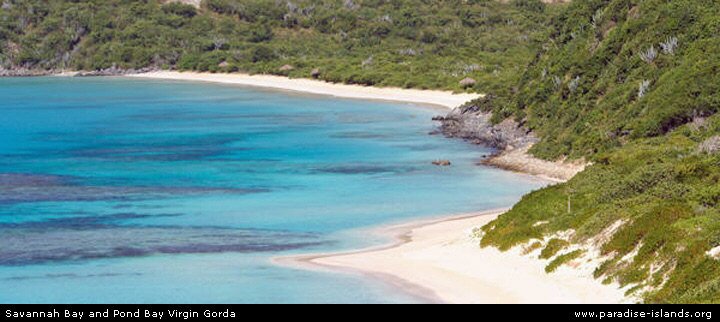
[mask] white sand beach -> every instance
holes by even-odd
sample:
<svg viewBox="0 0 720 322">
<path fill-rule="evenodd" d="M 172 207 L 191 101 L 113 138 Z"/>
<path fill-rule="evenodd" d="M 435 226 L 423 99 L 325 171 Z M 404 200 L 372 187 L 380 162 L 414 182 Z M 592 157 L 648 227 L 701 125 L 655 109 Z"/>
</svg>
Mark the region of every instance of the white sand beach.
<svg viewBox="0 0 720 322">
<path fill-rule="evenodd" d="M 157 71 L 146 73 L 128 75 L 128 77 L 173 80 L 198 81 L 261 87 L 282 90 L 294 91 L 311 94 L 326 95 L 345 98 L 393 101 L 439 106 L 451 109 L 481 96 L 480 94 L 456 93 L 445 91 L 408 89 L 385 87 L 376 87 L 330 83 L 318 80 L 308 79 L 292 79 L 284 76 L 264 75 L 253 75 L 238 73 L 231 74 L 165 71 Z"/>
<path fill-rule="evenodd" d="M 395 238 L 396 242 L 382 247 L 341 254 L 324 254 L 274 259 L 278 264 L 314 269 L 320 268 L 359 273 L 380 279 L 406 291 L 436 302 L 451 303 L 610 303 L 627 302 L 622 290 L 613 285 L 603 285 L 592 277 L 592 271 L 587 264 L 573 263 L 561 267 L 551 275 L 543 271 L 548 262 L 522 253 L 518 248 L 503 253 L 492 247 L 481 249 L 471 234 L 473 228 L 482 227 L 504 211 L 493 211 L 429 221 L 423 221 L 382 228 L 376 232 Z M 392 88 L 383 88 L 329 83 L 310 79 L 292 79 L 280 76 L 237 74 L 221 74 L 165 71 L 128 75 L 137 78 L 209 82 L 249 86 L 347 98 L 396 101 L 439 106 L 450 109 L 482 95 L 476 94 L 455 94 L 451 92 Z M 549 166 L 534 166 L 528 170 L 527 159 L 534 159 L 522 150 L 520 156 L 510 155 L 505 157 L 503 167 L 566 181 L 583 167 L 553 163 Z"/>
<path fill-rule="evenodd" d="M 381 279 L 390 284 L 430 300 L 445 303 L 624 303 L 630 301 L 616 285 L 602 285 L 600 281 L 592 278 L 591 270 L 564 265 L 550 275 L 543 270 L 547 262 L 528 255 L 523 255 L 518 248 L 503 253 L 493 247 L 481 248 L 471 235 L 473 227 L 481 227 L 498 216 L 503 211 L 494 211 L 432 221 L 418 222 L 379 229 L 382 234 L 392 234 L 396 239 L 396 243 L 384 247 L 348 253 L 311 255 L 275 259 L 281 265 L 293 265 L 313 269 L 327 269 L 358 273 Z"/>
<path fill-rule="evenodd" d="M 210 73 L 163 71 L 125 75 L 127 77 L 169 80 L 211 82 L 215 83 L 239 85 L 289 91 L 307 94 L 324 95 L 345 98 L 402 102 L 434 106 L 446 109 L 452 109 L 472 100 L 483 96 L 482 94 L 456 93 L 448 91 L 409 89 L 387 87 L 377 87 L 331 83 L 318 80 L 298 78 L 294 79 L 283 76 L 267 75 L 254 75 L 239 73 Z M 498 154 L 485 160 L 484 164 L 508 170 L 534 175 L 551 181 L 560 182 L 568 180 L 585 168 L 587 164 L 583 163 L 551 162 L 535 158 L 528 153 L 529 145 L 527 147 L 502 151 Z M 78 72 L 66 72 L 56 76 L 73 76 Z"/>
<path fill-rule="evenodd" d="M 576 160 L 572 162 L 568 162 L 561 160 L 553 162 L 536 158 L 529 153 L 532 144 L 524 147 L 503 150 L 498 154 L 484 160 L 482 163 L 486 165 L 493 166 L 503 169 L 537 176 L 543 179 L 554 182 L 564 182 L 570 180 L 577 174 L 581 172 L 591 164 L 581 160 Z"/>
</svg>

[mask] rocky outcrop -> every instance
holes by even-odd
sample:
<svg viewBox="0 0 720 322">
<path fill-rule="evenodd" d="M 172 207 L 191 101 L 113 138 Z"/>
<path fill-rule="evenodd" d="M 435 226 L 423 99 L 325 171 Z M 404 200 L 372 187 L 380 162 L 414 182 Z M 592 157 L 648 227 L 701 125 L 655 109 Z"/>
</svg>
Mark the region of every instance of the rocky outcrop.
<svg viewBox="0 0 720 322">
<path fill-rule="evenodd" d="M 38 70 L 21 68 L 17 68 L 7 69 L 0 67 L 0 77 L 23 77 L 40 76 L 44 76 L 58 73 L 54 70 Z"/>
<path fill-rule="evenodd" d="M 517 122 L 511 119 L 507 119 L 497 124 L 491 123 L 492 113 L 483 111 L 482 104 L 490 104 L 493 98 L 491 96 L 487 96 L 467 104 L 454 109 L 448 115 L 433 118 L 441 123 L 440 132 L 448 137 L 465 139 L 476 144 L 481 144 L 502 150 L 519 148 L 531 145 L 539 141 L 533 134 L 522 126 Z"/>
<path fill-rule="evenodd" d="M 0 67 L 0 77 L 27 77 L 40 76 L 61 75 L 81 77 L 106 76 L 119 76 L 131 74 L 146 73 L 159 70 L 155 68 L 150 67 L 138 69 L 123 69 L 115 67 L 100 70 L 90 71 L 84 71 L 70 72 L 62 70 L 57 70 L 53 69 L 47 70 L 35 69 L 15 68 L 7 69 Z"/>
<path fill-rule="evenodd" d="M 91 71 L 80 71 L 75 74 L 76 77 L 84 77 L 107 76 L 121 76 L 130 74 L 149 73 L 147 72 L 157 71 L 158 69 L 150 67 L 143 68 L 137 69 L 122 69 L 114 66 L 109 68 L 99 70 Z"/>
<path fill-rule="evenodd" d="M 190 5 L 195 7 L 196 8 L 200 8 L 201 4 L 201 0 L 166 0 L 163 2 L 168 3 L 180 3 Z"/>
<path fill-rule="evenodd" d="M 474 86 L 477 82 L 477 81 L 471 78 L 467 77 L 468 78 L 465 78 L 459 82 L 459 85 L 466 88 Z"/>
<path fill-rule="evenodd" d="M 497 149 L 495 154 L 482 160 L 483 164 L 514 171 L 522 172 L 558 181 L 567 181 L 585 168 L 587 164 L 581 160 L 574 162 L 567 162 L 563 160 L 553 161 L 542 160 L 534 157 L 529 153 L 530 148 L 540 140 L 530 131 L 513 119 L 508 119 L 496 124 L 491 121 L 492 113 L 484 111 L 491 110 L 493 96 L 487 96 L 454 109 L 448 115 L 432 118 L 441 123 L 439 132 L 450 138 L 458 138 Z"/>
</svg>

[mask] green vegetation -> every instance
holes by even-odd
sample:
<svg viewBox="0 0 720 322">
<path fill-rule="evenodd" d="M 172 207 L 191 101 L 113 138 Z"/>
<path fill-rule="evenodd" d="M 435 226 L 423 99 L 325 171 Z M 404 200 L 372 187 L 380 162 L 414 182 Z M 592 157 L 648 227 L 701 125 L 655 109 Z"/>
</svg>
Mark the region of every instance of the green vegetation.
<svg viewBox="0 0 720 322">
<path fill-rule="evenodd" d="M 569 262 L 579 257 L 583 254 L 583 250 L 576 250 L 571 252 L 564 254 L 558 256 L 554 259 L 546 266 L 545 270 L 547 273 L 551 273 L 555 271 L 559 267 L 564 264 Z"/>
<path fill-rule="evenodd" d="M 720 262 L 705 253 L 720 245 L 720 118 L 716 114 L 720 105 L 720 17 L 720 2 L 709 0 L 589 0 L 574 2 L 552 21 L 554 31 L 515 89 L 497 93 L 491 104 L 483 107 L 493 111 L 496 121 L 510 116 L 520 120 L 543 139 L 531 150 L 537 156 L 549 159 L 565 156 L 590 159 L 594 164 L 568 182 L 537 191 L 526 196 L 513 209 L 485 227 L 482 243 L 505 249 L 562 231 L 574 231 L 569 241 L 580 246 L 599 236 L 607 238 L 600 251 L 610 258 L 596 269 L 595 275 L 607 282 L 617 281 L 622 285 L 631 285 L 631 292 L 649 302 L 720 302 Z M 551 271 L 555 262 L 567 261 L 567 254 L 557 257 L 547 269 Z M 572 204 L 570 213 L 567 204 L 569 196 Z"/>
<path fill-rule="evenodd" d="M 629 140 L 662 135 L 696 117 L 706 117 L 717 112 L 720 101 L 717 94 L 720 89 L 720 40 L 716 37 L 720 21 L 715 11 L 720 6 L 713 0 L 696 1 L 688 0 L 672 1 L 654 0 L 632 1 L 589 0 L 575 2 L 553 20 L 551 25 L 555 30 L 543 45 L 543 49 L 521 77 L 521 82 L 505 92 L 494 93 L 498 97 L 490 108 L 498 121 L 508 117 L 526 121 L 526 125 L 538 133 L 544 140 L 533 149 L 534 154 L 544 158 L 553 159 L 563 156 L 578 157 L 592 157 L 598 153 L 620 147 Z M 649 52 L 654 53 L 647 59 L 643 58 Z"/>
<path fill-rule="evenodd" d="M 585 0 L 566 5 L 546 6 L 538 0 L 514 0 L 506 3 L 490 0 L 204 0 L 200 9 L 181 4 L 156 1 L 96 0 L 86 1 L 0 0 L 0 66 L 5 68 L 54 69 L 156 68 L 221 72 L 239 71 L 309 77 L 318 69 L 317 77 L 330 81 L 373 85 L 479 91 L 492 94 L 475 104 L 492 114 L 495 123 L 512 117 L 542 138 L 530 152 L 539 157 L 552 160 L 564 157 L 589 160 L 594 164 L 568 182 L 527 194 L 513 209 L 483 228 L 482 244 L 506 249 L 561 232 L 572 232 L 568 240 L 551 240 L 541 252 L 549 260 L 548 271 L 582 255 L 582 249 L 557 256 L 571 244 L 586 245 L 589 240 L 605 240 L 600 250 L 608 258 L 594 273 L 607 283 L 617 281 L 648 302 L 720 302 L 720 262 L 705 253 L 720 245 L 720 117 L 716 115 L 720 106 L 720 2 L 713 0 Z M 458 82 L 468 76 L 477 82 L 466 90 Z M 542 247 L 537 242 L 526 248 L 530 250 Z"/>
<path fill-rule="evenodd" d="M 701 128 L 688 124 L 664 136 L 634 141 L 615 151 L 598 156 L 598 162 L 568 182 L 531 193 L 507 213 L 485 228 L 484 245 L 495 245 L 504 249 L 529 241 L 534 236 L 538 237 L 569 229 L 575 230 L 571 242 L 581 243 L 602 233 L 616 222 L 622 223 L 601 250 L 612 258 L 596 269 L 596 277 L 618 281 L 621 285 L 639 284 L 652 287 L 644 299 L 653 302 L 714 302 L 720 300 L 718 290 L 714 285 L 720 281 L 720 262 L 704 254 L 720 244 L 720 153 L 709 154 L 698 150 L 700 144 L 720 131 L 720 118 L 715 116 L 706 120 Z M 567 213 L 566 194 L 572 194 L 573 212 Z M 549 221 L 546 225 L 534 226 L 537 221 Z M 621 260 L 625 255 L 636 253 L 628 260 Z"/>
<path fill-rule="evenodd" d="M 569 242 L 559 239 L 556 238 L 549 240 L 546 246 L 541 252 L 539 258 L 542 259 L 548 259 L 554 256 L 558 252 L 564 248 L 569 245 Z"/>
<path fill-rule="evenodd" d="M 183 4 L 158 1 L 93 0 L 87 1 L 57 0 L 2 0 L 0 15 L 0 65 L 6 68 L 98 70 L 116 66 L 124 69 L 148 67 L 217 72 L 239 71 L 288 75 L 292 77 L 310 77 L 314 69 L 320 69 L 318 77 L 329 81 L 384 86 L 464 90 L 458 82 L 467 76 L 476 79 L 476 86 L 467 90 L 481 91 L 514 81 L 537 50 L 548 29 L 546 11 L 554 10 L 537 0 L 516 0 L 505 3 L 488 0 L 386 0 L 205 0 L 199 9 Z M 284 65 L 292 66 L 292 70 L 279 70 Z"/>
</svg>

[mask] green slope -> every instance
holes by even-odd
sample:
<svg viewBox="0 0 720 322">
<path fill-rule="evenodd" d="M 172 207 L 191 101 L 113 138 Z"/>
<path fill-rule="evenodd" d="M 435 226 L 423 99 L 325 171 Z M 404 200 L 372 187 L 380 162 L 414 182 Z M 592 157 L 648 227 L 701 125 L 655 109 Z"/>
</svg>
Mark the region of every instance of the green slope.
<svg viewBox="0 0 720 322">
<path fill-rule="evenodd" d="M 10 68 L 95 70 L 116 66 L 123 68 L 159 67 L 217 72 L 240 71 L 259 73 L 288 74 L 292 77 L 310 77 L 312 69 L 319 68 L 321 78 L 337 82 L 463 90 L 458 82 L 467 76 L 477 80 L 474 91 L 493 88 L 512 81 L 532 58 L 547 30 L 547 8 L 537 0 L 515 0 L 507 3 L 485 0 L 352 0 L 204 0 L 199 10 L 187 5 L 155 1 L 101 0 L 80 1 L 62 0 L 1 0 L 0 18 L 0 65 Z M 295 67 L 290 71 L 279 70 L 286 63 Z"/>
<path fill-rule="evenodd" d="M 7 68 L 95 70 L 116 66 L 123 68 L 158 67 L 220 72 L 238 71 L 286 74 L 292 77 L 309 77 L 313 69 L 320 68 L 320 79 L 352 83 L 463 90 L 458 81 L 469 76 L 478 81 L 470 90 L 492 93 L 494 99 L 481 105 L 499 121 L 511 116 L 542 138 L 531 152 L 550 161 L 561 157 L 584 158 L 594 164 L 571 181 L 531 193 L 506 214 L 484 228 L 483 244 L 505 249 L 572 229 L 570 238 L 542 244 L 551 271 L 574 258 L 593 253 L 574 250 L 612 227 L 618 227 L 599 248 L 608 259 L 596 269 L 596 277 L 630 286 L 630 292 L 650 302 L 720 302 L 720 264 L 705 253 L 720 245 L 720 119 L 716 114 L 720 105 L 720 2 L 713 0 L 581 0 L 568 5 L 546 6 L 535 0 L 516 0 L 505 3 L 488 0 L 305 0 L 283 1 L 251 0 L 205 0 L 201 8 L 152 1 L 96 0 L 86 1 L 0 0 L 0 66 Z M 293 70 L 279 70 L 288 63 Z"/>
<path fill-rule="evenodd" d="M 610 258 L 597 268 L 595 275 L 607 282 L 617 281 L 648 302 L 720 302 L 720 262 L 704 253 L 720 244 L 720 129 L 720 119 L 715 114 L 720 106 L 720 18 L 720 2 L 707 0 L 589 0 L 575 2 L 553 21 L 554 32 L 513 91 L 502 93 L 493 106 L 495 118 L 515 117 L 543 138 L 531 151 L 540 158 L 555 159 L 561 156 L 584 157 L 595 164 L 569 182 L 529 194 L 509 212 L 484 228 L 483 245 L 494 245 L 504 249 L 570 229 L 574 231 L 568 241 L 576 245 L 585 243 L 615 224 L 620 226 L 600 248 Z M 561 256 L 570 249 L 556 252 Z"/>
</svg>

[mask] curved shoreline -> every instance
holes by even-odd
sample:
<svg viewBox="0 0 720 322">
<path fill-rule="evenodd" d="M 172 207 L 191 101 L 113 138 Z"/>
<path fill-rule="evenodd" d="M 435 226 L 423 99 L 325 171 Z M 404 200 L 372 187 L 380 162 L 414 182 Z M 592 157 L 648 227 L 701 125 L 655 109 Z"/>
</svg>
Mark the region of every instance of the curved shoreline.
<svg viewBox="0 0 720 322">
<path fill-rule="evenodd" d="M 470 214 L 418 221 L 377 229 L 379 233 L 392 238 L 393 242 L 382 246 L 341 253 L 314 254 L 272 259 L 276 264 L 315 270 L 319 269 L 357 274 L 382 281 L 409 294 L 433 303 L 615 303 L 628 301 L 617 287 L 602 285 L 592 277 L 591 271 L 582 273 L 572 268 L 562 267 L 552 274 L 545 274 L 543 261 L 523 255 L 518 249 L 502 252 L 494 248 L 481 249 L 468 230 L 482 226 L 507 210 L 493 210 Z M 207 82 L 256 87 L 346 98 L 414 103 L 452 109 L 480 96 L 476 94 L 456 94 L 451 92 L 392 88 L 380 88 L 356 85 L 336 84 L 310 79 L 291 79 L 283 76 L 162 71 L 125 75 L 136 78 Z M 561 162 L 553 163 L 536 159 L 524 151 L 506 150 L 486 161 L 486 165 L 522 172 L 556 182 L 564 182 L 585 166 L 569 165 Z M 502 163 L 493 163 L 494 158 L 505 155 Z M 513 278 L 502 278 L 509 271 L 514 271 Z"/>
<path fill-rule="evenodd" d="M 482 226 L 507 210 L 492 210 L 484 212 L 447 217 L 442 219 L 417 221 L 393 226 L 379 228 L 374 231 L 394 238 L 392 242 L 382 246 L 348 252 L 291 256 L 272 259 L 277 264 L 297 268 L 352 273 L 376 279 L 412 295 L 434 303 L 620 303 L 627 302 L 622 290 L 615 285 L 602 285 L 600 281 L 593 279 L 590 272 L 570 267 L 566 264 L 550 275 L 544 271 L 545 262 L 522 254 L 519 249 L 502 252 L 494 248 L 480 248 L 471 234 L 473 228 Z"/>
<path fill-rule="evenodd" d="M 391 240 L 387 243 L 377 246 L 373 246 L 361 249 L 332 253 L 321 253 L 286 256 L 272 258 L 272 262 L 277 265 L 308 270 L 316 270 L 356 274 L 382 281 L 387 284 L 400 289 L 406 293 L 430 303 L 448 303 L 432 289 L 414 283 L 394 274 L 363 269 L 355 267 L 335 265 L 324 263 L 322 259 L 329 259 L 339 256 L 350 256 L 391 250 L 400 247 L 413 241 L 412 232 L 417 229 L 427 226 L 450 221 L 460 220 L 482 216 L 495 216 L 504 212 L 509 209 L 496 209 L 481 212 L 442 217 L 432 219 L 424 219 L 377 227 L 372 229 L 373 233 L 385 236 Z"/>
<path fill-rule="evenodd" d="M 123 75 L 129 77 L 155 79 L 209 82 L 266 88 L 345 98 L 402 102 L 439 106 L 447 109 L 451 109 L 482 96 L 481 94 L 455 93 L 448 91 L 408 89 L 389 87 L 377 87 L 331 83 L 319 80 L 299 78 L 293 79 L 284 76 L 266 75 L 254 75 L 239 73 L 210 73 L 163 71 L 152 71 L 151 72 Z"/>
<path fill-rule="evenodd" d="M 454 93 L 449 91 L 408 89 L 389 87 L 378 87 L 333 83 L 312 79 L 298 78 L 292 79 L 284 76 L 268 75 L 253 75 L 241 73 L 219 73 L 164 71 L 150 71 L 120 75 L 124 77 L 166 80 L 206 82 L 264 88 L 300 93 L 356 99 L 401 102 L 432 106 L 442 108 L 444 112 L 450 111 L 468 102 L 484 96 L 482 94 Z M 529 154 L 528 150 L 531 146 L 517 148 L 509 147 L 502 149 L 496 154 L 484 160 L 480 161 L 483 165 L 495 167 L 505 170 L 533 175 L 556 183 L 567 181 L 585 168 L 588 164 L 582 163 L 552 162 L 536 158 Z M 68 72 L 55 75 L 60 76 L 75 76 L 78 72 Z"/>
</svg>

